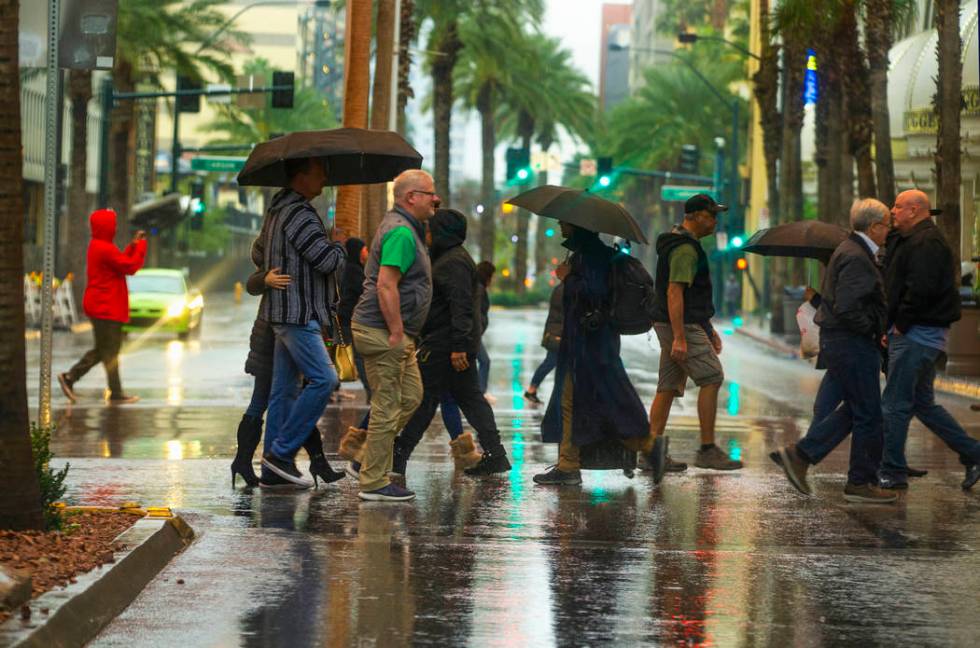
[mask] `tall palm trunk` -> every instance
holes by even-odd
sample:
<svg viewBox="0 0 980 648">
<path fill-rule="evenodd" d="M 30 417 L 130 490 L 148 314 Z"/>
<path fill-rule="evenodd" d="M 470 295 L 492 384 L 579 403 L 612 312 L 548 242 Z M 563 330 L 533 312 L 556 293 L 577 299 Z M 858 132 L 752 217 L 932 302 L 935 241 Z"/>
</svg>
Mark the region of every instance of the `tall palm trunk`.
<svg viewBox="0 0 980 648">
<path fill-rule="evenodd" d="M 72 125 L 72 135 L 70 159 L 70 186 L 68 197 L 68 270 L 74 274 L 73 291 L 76 304 L 81 304 L 84 289 L 87 246 L 89 237 L 88 214 L 90 210 L 90 199 L 86 189 L 87 178 L 88 138 L 88 104 L 92 97 L 92 76 L 90 71 L 72 69 L 69 73 L 69 93 L 71 105 Z"/>
<path fill-rule="evenodd" d="M 368 124 L 368 97 L 370 89 L 370 54 L 372 18 L 371 10 L 372 6 L 371 0 L 349 0 L 347 4 L 345 53 L 345 76 L 343 125 L 347 127 L 366 128 Z M 335 225 L 351 235 L 360 232 L 360 220 L 364 191 L 364 186 L 341 186 L 338 191 L 335 221 Z"/>
<path fill-rule="evenodd" d="M 528 272 L 529 232 L 530 213 L 526 210 L 520 208 L 517 212 L 517 220 L 516 234 L 518 238 L 514 258 L 514 269 L 516 284 L 516 293 L 521 294 L 526 293 L 526 280 Z M 528 110 L 521 110 L 518 116 L 518 133 L 522 140 L 522 148 L 529 153 L 532 138 L 535 128 L 535 121 L 533 115 Z"/>
<path fill-rule="evenodd" d="M 410 77 L 412 62 L 411 48 L 417 31 L 414 0 L 401 0 L 400 11 L 398 74 L 397 125 L 397 130 L 401 135 L 406 135 L 406 111 L 408 100 L 414 97 L 414 92 L 410 83 Z"/>
<path fill-rule="evenodd" d="M 454 19 L 449 22 L 437 37 L 432 67 L 433 87 L 434 153 L 434 176 L 436 191 L 445 203 L 451 203 L 450 188 L 450 142 L 452 109 L 454 101 L 453 73 L 459 53 L 463 46 L 459 36 L 458 22 Z"/>
<path fill-rule="evenodd" d="M 7 332 L 0 341 L 0 384 L 5 385 L 0 392 L 0 434 L 0 529 L 40 529 L 43 524 L 38 483 L 34 473 L 28 423 L 24 331 L 23 254 L 22 244 L 24 216 L 20 119 L 20 80 L 18 68 L 18 0 L 0 0 L 0 125 L 0 287 L 0 324 Z"/>
<path fill-rule="evenodd" d="M 131 202 L 131 191 L 130 180 L 134 173 L 135 129 L 135 101 L 118 101 L 111 112 L 109 163 L 110 167 L 109 180 L 109 205 L 98 205 L 99 208 L 111 208 L 117 212 L 117 240 L 127 240 L 129 236 L 128 215 Z M 114 91 L 119 92 L 131 92 L 135 90 L 135 84 L 132 78 L 133 69 L 131 63 L 117 57 L 117 63 L 113 73 Z M 177 168 L 177 160 L 173 160 L 174 168 Z"/>
<path fill-rule="evenodd" d="M 391 99 L 393 72 L 395 17 L 395 0 L 378 0 L 377 5 L 376 36 L 376 54 L 371 107 L 370 124 L 372 129 L 386 130 L 390 127 Z M 375 232 L 387 207 L 387 184 L 376 184 L 367 188 L 366 208 L 362 225 L 362 239 L 369 243 Z"/>
<path fill-rule="evenodd" d="M 535 248 L 535 265 L 537 277 L 541 277 L 544 270 L 548 265 L 548 238 L 545 233 L 549 227 L 554 227 L 555 223 L 552 219 L 538 217 L 537 222 Z M 538 186 L 543 186 L 549 184 L 549 173 L 547 165 L 546 165 L 538 175 Z M 543 137 L 539 137 L 538 142 L 543 153 L 547 154 L 553 142 L 550 138 Z"/>
<path fill-rule="evenodd" d="M 858 188 L 860 197 L 871 197 L 876 195 L 875 186 L 875 173 L 872 157 L 872 147 L 873 129 L 871 100 L 868 90 L 870 82 L 870 76 L 865 53 L 861 46 L 857 18 L 857 0 L 844 0 L 841 27 L 841 49 L 843 56 L 838 57 L 842 70 L 842 78 L 849 128 L 847 149 L 857 166 Z M 844 203 L 845 208 L 849 201 Z"/>
<path fill-rule="evenodd" d="M 484 210 L 480 217 L 479 247 L 481 260 L 493 263 L 495 236 L 495 225 L 497 209 L 497 202 L 495 194 L 495 159 L 496 135 L 494 117 L 494 90 L 492 84 L 484 84 L 480 89 L 476 104 L 481 120 L 481 153 L 482 157 L 481 200 Z"/>
<path fill-rule="evenodd" d="M 894 25 L 893 0 L 865 0 L 865 28 L 869 75 L 869 85 L 873 128 L 874 132 L 875 166 L 878 198 L 887 205 L 893 205 L 895 197 L 895 178 L 890 129 L 890 117 L 888 103 L 888 54 L 893 42 L 893 29 Z"/>
<path fill-rule="evenodd" d="M 943 210 L 938 222 L 953 252 L 956 276 L 959 276 L 960 256 L 960 204 L 961 182 L 960 122 L 962 95 L 962 43 L 960 37 L 960 9 L 959 0 L 936 0 L 936 12 L 935 21 L 938 34 L 937 47 L 938 71 L 936 103 L 939 116 L 939 126 L 937 138 L 936 165 L 937 206 Z"/>
</svg>

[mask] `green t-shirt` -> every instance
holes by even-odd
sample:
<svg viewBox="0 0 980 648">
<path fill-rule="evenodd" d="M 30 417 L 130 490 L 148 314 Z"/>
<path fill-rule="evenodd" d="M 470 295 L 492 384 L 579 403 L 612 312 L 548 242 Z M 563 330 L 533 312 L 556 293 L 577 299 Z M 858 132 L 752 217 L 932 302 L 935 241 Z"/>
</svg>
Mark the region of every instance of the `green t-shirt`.
<svg viewBox="0 0 980 648">
<path fill-rule="evenodd" d="M 381 265 L 397 267 L 404 275 L 416 260 L 416 243 L 414 233 L 406 226 L 398 226 L 389 231 L 382 240 L 381 255 Z"/>
<path fill-rule="evenodd" d="M 669 267 L 669 282 L 691 285 L 696 274 L 698 262 L 698 255 L 693 245 L 683 244 L 675 248 L 670 254 L 668 259 Z"/>
</svg>

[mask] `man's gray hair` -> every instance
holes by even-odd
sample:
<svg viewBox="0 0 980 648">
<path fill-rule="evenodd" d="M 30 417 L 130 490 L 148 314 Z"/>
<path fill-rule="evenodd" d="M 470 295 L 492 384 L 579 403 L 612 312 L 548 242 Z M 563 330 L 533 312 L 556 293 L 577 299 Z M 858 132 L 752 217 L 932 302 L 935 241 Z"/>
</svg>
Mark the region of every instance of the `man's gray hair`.
<svg viewBox="0 0 980 648">
<path fill-rule="evenodd" d="M 395 178 L 394 182 L 393 193 L 395 200 L 399 200 L 411 191 L 419 189 L 426 180 L 432 181 L 432 176 L 428 173 L 419 169 L 410 169 L 403 172 Z"/>
<path fill-rule="evenodd" d="M 872 198 L 865 198 L 867 199 L 856 200 L 852 205 L 850 212 L 850 224 L 853 230 L 857 232 L 866 232 L 874 224 L 882 221 L 887 217 L 889 210 L 883 203 L 876 199 Z"/>
</svg>

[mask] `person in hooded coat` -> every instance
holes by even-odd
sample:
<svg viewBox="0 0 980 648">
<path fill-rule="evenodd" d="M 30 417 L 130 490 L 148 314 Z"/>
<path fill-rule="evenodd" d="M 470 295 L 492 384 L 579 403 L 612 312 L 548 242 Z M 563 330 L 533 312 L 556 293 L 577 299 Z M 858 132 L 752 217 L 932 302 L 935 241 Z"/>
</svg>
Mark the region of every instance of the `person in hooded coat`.
<svg viewBox="0 0 980 648">
<path fill-rule="evenodd" d="M 495 422 L 493 412 L 481 391 L 476 363 L 483 326 L 479 311 L 478 281 L 475 263 L 462 245 L 466 237 L 466 218 L 460 212 L 450 209 L 439 209 L 430 221 L 433 295 L 429 313 L 423 328 L 418 356 L 424 391 L 422 403 L 396 439 L 392 473 L 404 475 L 409 457 L 433 418 L 436 408 L 447 392 L 453 399 L 476 431 L 483 453 L 479 463 L 465 471 L 473 476 L 505 472 L 511 468 Z"/>
<path fill-rule="evenodd" d="M 113 242 L 117 227 L 116 213 L 109 209 L 99 209 L 90 214 L 91 239 L 87 253 L 87 279 L 82 308 L 91 321 L 95 344 L 70 370 L 57 376 L 62 391 L 72 403 L 77 399 L 72 386 L 100 361 L 104 365 L 110 392 L 109 401 L 115 405 L 138 401 L 138 396 L 129 396 L 123 392 L 118 369 L 118 357 L 123 337 L 122 326 L 129 321 L 129 303 L 126 276 L 134 274 L 143 267 L 147 248 L 145 233 L 141 230 L 136 232 L 130 244 L 121 252 Z"/>
<path fill-rule="evenodd" d="M 617 439 L 629 450 L 642 452 L 650 463 L 663 465 L 666 451 L 662 439 L 655 439 L 650 430 L 646 410 L 628 376 L 620 356 L 620 338 L 602 314 L 609 293 L 608 279 L 615 250 L 601 242 L 598 234 L 561 221 L 561 234 L 566 239 L 562 245 L 570 250 L 569 271 L 563 282 L 562 306 L 564 317 L 559 347 L 555 384 L 541 427 L 543 441 L 559 444 L 559 462 L 544 472 L 534 476 L 534 482 L 543 485 L 568 485 L 581 483 L 580 449 L 585 446 Z"/>
</svg>

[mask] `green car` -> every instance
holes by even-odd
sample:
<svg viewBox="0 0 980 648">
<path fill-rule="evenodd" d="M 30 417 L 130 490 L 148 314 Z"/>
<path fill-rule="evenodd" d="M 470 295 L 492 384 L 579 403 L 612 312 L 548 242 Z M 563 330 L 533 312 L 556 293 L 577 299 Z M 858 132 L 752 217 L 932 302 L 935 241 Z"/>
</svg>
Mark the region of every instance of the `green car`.
<svg viewBox="0 0 980 648">
<path fill-rule="evenodd" d="M 167 269 L 150 268 L 140 270 L 134 275 L 126 277 L 129 293 L 130 321 L 122 329 L 127 332 L 140 331 L 176 333 L 181 340 L 186 339 L 193 332 L 199 332 L 203 313 L 203 296 L 197 289 L 188 289 L 182 271 Z"/>
</svg>

